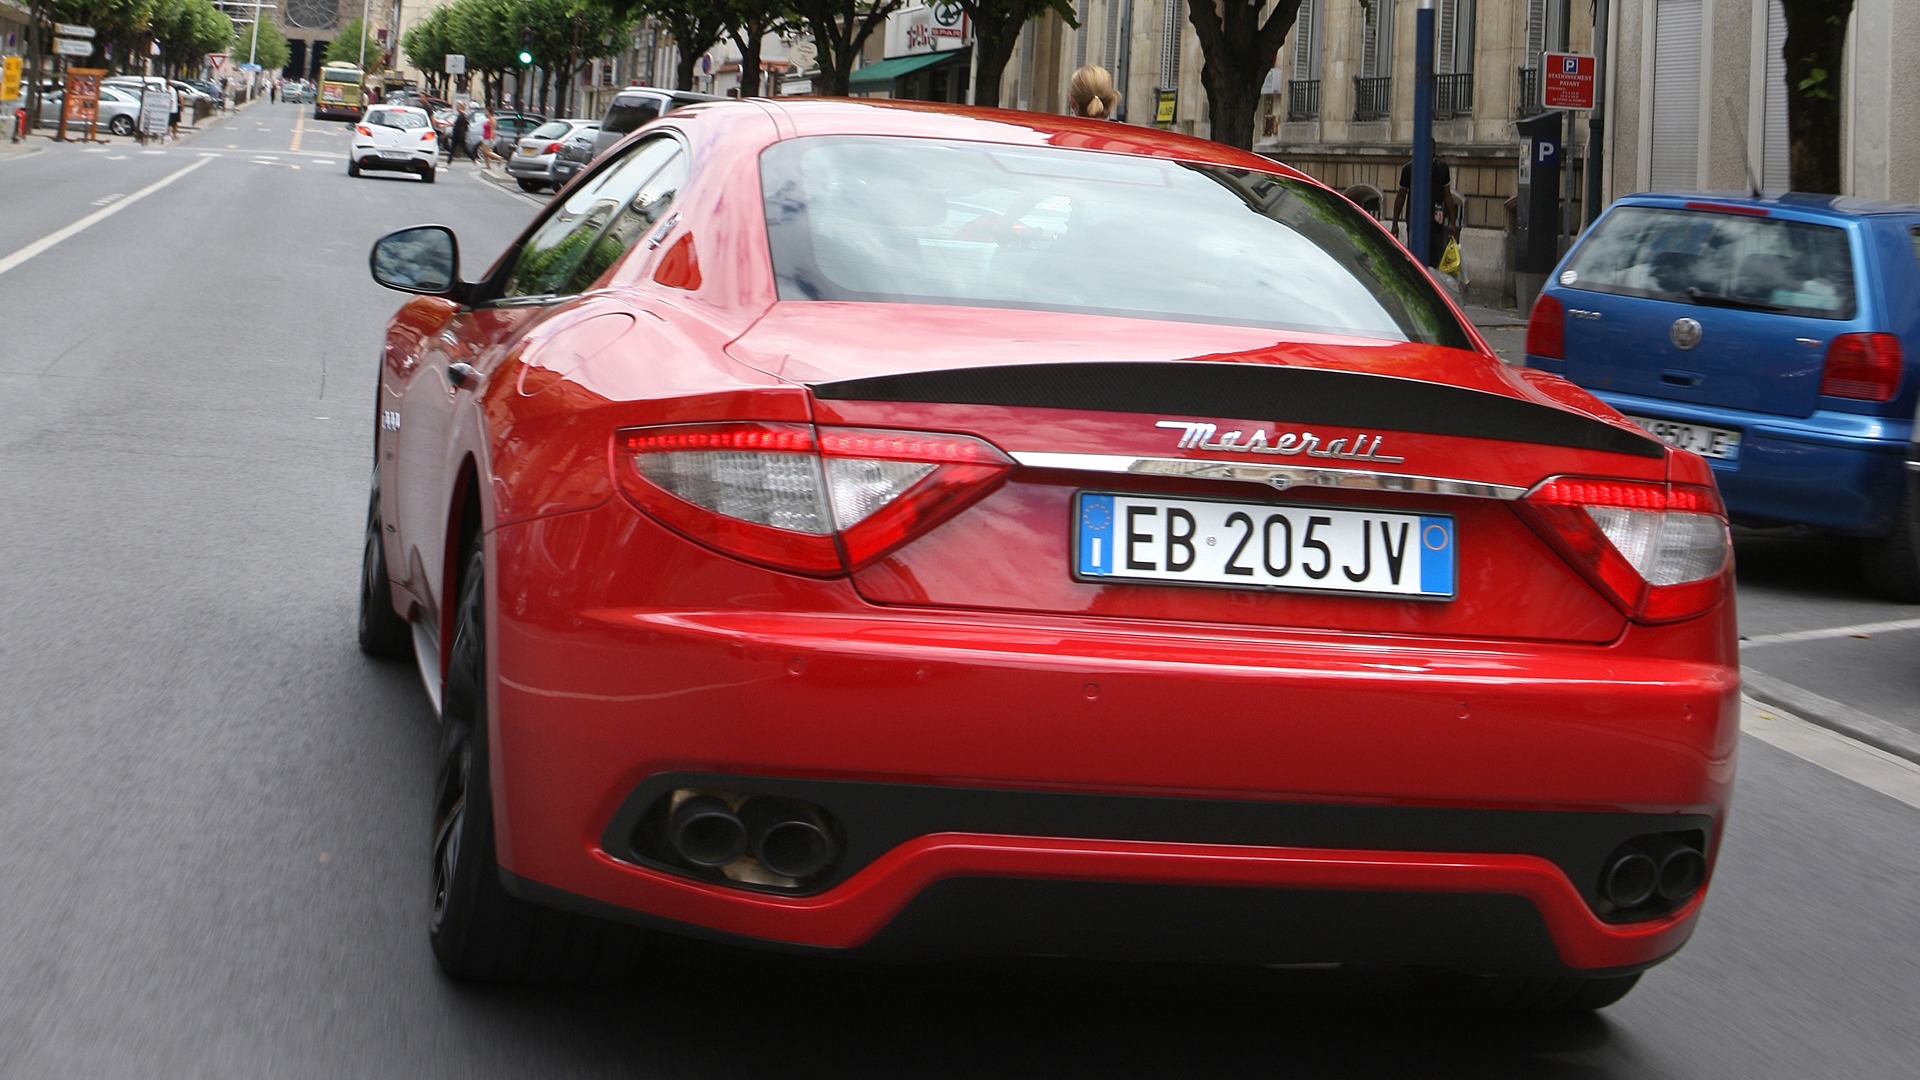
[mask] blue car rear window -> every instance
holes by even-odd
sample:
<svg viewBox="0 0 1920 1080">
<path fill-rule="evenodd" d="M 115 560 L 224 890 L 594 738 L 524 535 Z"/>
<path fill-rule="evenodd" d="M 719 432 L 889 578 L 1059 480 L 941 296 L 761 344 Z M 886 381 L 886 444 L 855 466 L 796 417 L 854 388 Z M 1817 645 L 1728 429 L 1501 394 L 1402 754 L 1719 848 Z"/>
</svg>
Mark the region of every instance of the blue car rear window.
<svg viewBox="0 0 1920 1080">
<path fill-rule="evenodd" d="M 1604 218 L 1582 242 L 1560 283 L 1577 289 L 1705 305 L 1725 306 L 1844 321 L 1855 316 L 1858 305 L 1849 234 L 1841 227 L 1719 211 L 1622 206 Z"/>
</svg>

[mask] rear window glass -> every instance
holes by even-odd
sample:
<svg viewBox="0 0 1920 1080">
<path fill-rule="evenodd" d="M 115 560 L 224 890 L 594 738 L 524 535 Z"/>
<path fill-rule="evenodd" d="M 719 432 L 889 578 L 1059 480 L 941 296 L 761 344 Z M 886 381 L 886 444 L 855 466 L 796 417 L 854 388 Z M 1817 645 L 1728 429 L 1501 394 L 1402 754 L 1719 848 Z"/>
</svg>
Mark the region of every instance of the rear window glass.
<svg viewBox="0 0 1920 1080">
<path fill-rule="evenodd" d="M 658 103 L 652 98 L 615 99 L 602 123 L 602 130 L 624 135 L 660 115 Z"/>
<path fill-rule="evenodd" d="M 780 299 L 923 303 L 1048 310 L 1272 327 L 1469 347 L 1467 334 L 1426 273 L 1371 220 L 1337 195 L 1308 183 L 1266 173 L 1102 152 L 909 139 L 820 137 L 780 142 L 762 153 L 761 168 L 771 249 Z"/>
<path fill-rule="evenodd" d="M 1574 288 L 1614 294 L 1774 312 L 1825 319 L 1852 319 L 1858 308 L 1849 234 L 1841 227 L 1714 211 L 1624 206 L 1610 214 L 1583 240 L 1561 283 Z"/>
<path fill-rule="evenodd" d="M 384 126 L 406 130 L 427 127 L 429 122 L 423 113 L 393 109 L 374 109 L 367 115 L 368 124 Z"/>
<path fill-rule="evenodd" d="M 538 138 L 556 138 L 567 133 L 570 125 L 563 121 L 551 121 L 529 132 L 529 137 Z"/>
</svg>

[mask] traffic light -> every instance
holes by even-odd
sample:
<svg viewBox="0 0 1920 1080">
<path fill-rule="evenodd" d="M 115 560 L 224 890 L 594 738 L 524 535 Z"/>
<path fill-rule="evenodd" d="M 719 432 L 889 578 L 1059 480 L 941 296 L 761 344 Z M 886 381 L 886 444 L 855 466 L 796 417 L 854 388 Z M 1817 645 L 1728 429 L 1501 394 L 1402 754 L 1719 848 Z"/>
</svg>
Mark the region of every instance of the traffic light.
<svg viewBox="0 0 1920 1080">
<path fill-rule="evenodd" d="M 530 65 L 534 60 L 530 49 L 533 35 L 530 28 L 523 28 L 520 37 L 521 48 L 518 54 L 518 61 L 522 66 Z"/>
</svg>

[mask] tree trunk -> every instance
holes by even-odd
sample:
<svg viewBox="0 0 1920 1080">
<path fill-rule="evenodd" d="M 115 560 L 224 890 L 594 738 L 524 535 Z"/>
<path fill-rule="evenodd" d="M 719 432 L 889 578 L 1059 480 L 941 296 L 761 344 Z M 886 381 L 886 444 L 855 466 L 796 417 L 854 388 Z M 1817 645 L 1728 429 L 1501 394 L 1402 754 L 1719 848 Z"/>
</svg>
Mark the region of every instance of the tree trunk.
<svg viewBox="0 0 1920 1080">
<path fill-rule="evenodd" d="M 676 58 L 675 73 L 675 89 L 686 91 L 693 89 L 694 70 L 699 55 L 683 49 Z"/>
<path fill-rule="evenodd" d="M 1001 91 L 1005 68 L 1011 60 L 1022 25 L 989 27 L 985 23 L 975 22 L 976 68 L 972 99 L 975 105 L 983 107 L 1001 107 Z"/>
<path fill-rule="evenodd" d="M 744 98 L 761 96 L 761 82 L 763 75 L 761 68 L 761 45 L 765 30 L 764 23 L 756 20 L 741 33 L 733 36 L 741 52 L 739 97 Z"/>
<path fill-rule="evenodd" d="M 1188 4 L 1188 14 L 1203 52 L 1202 83 L 1207 95 L 1211 140 L 1250 151 L 1262 82 L 1276 59 L 1280 46 L 1292 28 L 1302 0 L 1277 0 L 1264 23 L 1259 21 L 1260 7 L 1232 0 L 1199 0 Z"/>
<path fill-rule="evenodd" d="M 1790 181 L 1793 191 L 1839 195 L 1841 187 L 1842 69 L 1846 31 L 1854 0 L 1790 0 L 1782 6 L 1788 30 L 1782 50 L 1788 98 L 1788 124 L 1791 150 Z"/>
</svg>

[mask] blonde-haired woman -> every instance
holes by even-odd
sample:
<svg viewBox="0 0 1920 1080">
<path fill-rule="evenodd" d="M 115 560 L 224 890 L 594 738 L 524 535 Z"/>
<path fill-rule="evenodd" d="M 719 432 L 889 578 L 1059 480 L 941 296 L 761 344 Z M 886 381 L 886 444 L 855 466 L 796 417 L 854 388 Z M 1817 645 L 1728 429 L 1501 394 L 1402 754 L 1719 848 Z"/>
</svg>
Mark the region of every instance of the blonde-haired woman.
<svg viewBox="0 0 1920 1080">
<path fill-rule="evenodd" d="M 1072 115 L 1096 119 L 1112 119 L 1121 98 L 1114 87 L 1111 75 L 1104 67 L 1090 65 L 1081 67 L 1072 74 L 1068 89 L 1069 107 Z"/>
</svg>

